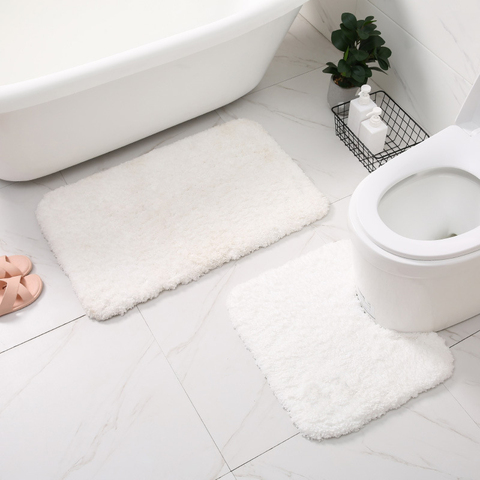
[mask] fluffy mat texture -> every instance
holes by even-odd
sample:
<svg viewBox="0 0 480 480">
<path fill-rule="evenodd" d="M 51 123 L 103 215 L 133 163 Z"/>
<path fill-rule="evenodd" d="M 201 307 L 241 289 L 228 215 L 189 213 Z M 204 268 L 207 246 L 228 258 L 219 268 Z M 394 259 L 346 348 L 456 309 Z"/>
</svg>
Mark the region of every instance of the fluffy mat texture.
<svg viewBox="0 0 480 480">
<path fill-rule="evenodd" d="M 314 439 L 337 437 L 357 430 L 370 421 L 403 404 L 420 393 L 437 385 L 450 377 L 453 371 L 453 358 L 443 339 L 435 333 L 398 333 L 379 326 L 363 311 L 356 297 L 351 264 L 351 243 L 345 240 L 326 246 L 235 288 L 228 299 L 230 315 L 236 329 L 267 379 L 274 393 L 304 436 Z"/>
<path fill-rule="evenodd" d="M 248 120 L 235 120 L 164 147 L 152 151 L 136 159 L 46 194 L 37 208 L 38 222 L 58 261 L 72 282 L 73 287 L 88 315 L 96 319 L 105 320 L 157 296 L 160 292 L 194 280 L 217 266 L 269 245 L 283 237 L 323 217 L 328 212 L 328 202 L 294 162 L 265 131 L 260 125 Z"/>
</svg>

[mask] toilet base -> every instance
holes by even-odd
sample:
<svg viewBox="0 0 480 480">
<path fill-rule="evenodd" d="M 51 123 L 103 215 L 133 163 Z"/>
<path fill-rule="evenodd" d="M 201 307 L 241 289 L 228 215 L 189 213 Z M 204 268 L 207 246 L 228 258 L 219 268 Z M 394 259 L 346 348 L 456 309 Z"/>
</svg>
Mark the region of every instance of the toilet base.
<svg viewBox="0 0 480 480">
<path fill-rule="evenodd" d="M 478 292 L 480 281 L 480 254 L 476 252 L 458 258 L 441 261 L 417 261 L 401 258 L 380 250 L 376 245 L 365 245 L 357 238 L 353 238 L 353 255 L 355 278 L 360 302 L 367 313 L 379 324 L 387 328 L 402 332 L 437 331 L 450 327 L 480 313 L 480 296 Z"/>
</svg>

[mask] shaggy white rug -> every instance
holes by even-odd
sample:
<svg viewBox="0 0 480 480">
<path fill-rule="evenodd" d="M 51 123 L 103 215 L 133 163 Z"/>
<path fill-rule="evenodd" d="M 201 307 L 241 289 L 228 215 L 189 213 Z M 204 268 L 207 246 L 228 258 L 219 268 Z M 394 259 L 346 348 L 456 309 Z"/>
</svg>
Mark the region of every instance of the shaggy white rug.
<svg viewBox="0 0 480 480">
<path fill-rule="evenodd" d="M 105 320 L 157 296 L 160 292 L 194 280 L 217 266 L 269 245 L 283 237 L 323 217 L 328 212 L 328 202 L 295 163 L 266 132 L 260 125 L 248 120 L 235 120 L 164 147 L 152 151 L 136 159 L 46 194 L 37 208 L 38 222 L 58 261 L 70 279 L 74 289 L 88 315 L 96 319 Z"/>
<path fill-rule="evenodd" d="M 356 297 L 351 262 L 351 243 L 345 240 L 328 245 L 235 288 L 228 298 L 228 306 L 233 324 L 267 379 L 274 393 L 304 436 L 314 439 L 337 437 L 357 430 L 370 421 L 403 404 L 420 393 L 441 383 L 453 374 L 453 358 L 443 339 L 435 333 L 398 333 L 379 326 L 363 311 Z"/>
</svg>

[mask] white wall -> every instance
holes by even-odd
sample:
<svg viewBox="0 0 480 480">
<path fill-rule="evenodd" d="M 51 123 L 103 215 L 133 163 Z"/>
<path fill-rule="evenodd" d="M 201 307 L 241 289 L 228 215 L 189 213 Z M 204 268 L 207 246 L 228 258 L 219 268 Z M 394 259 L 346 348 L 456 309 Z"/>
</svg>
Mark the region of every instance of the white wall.
<svg viewBox="0 0 480 480">
<path fill-rule="evenodd" d="M 427 130 L 432 134 L 453 123 L 465 99 L 480 71 L 480 29 L 477 25 L 480 17 L 480 0 L 357 0 L 355 13 L 359 19 L 373 14 L 386 44 L 393 52 L 391 59 L 392 68 L 387 75 L 375 74 L 374 80 L 385 90 Z M 331 30 L 338 28 L 342 11 L 352 11 L 352 0 L 310 0 L 302 14 L 320 30 L 319 23 L 312 12 L 329 17 L 322 20 L 322 33 L 329 38 Z"/>
<path fill-rule="evenodd" d="M 301 14 L 303 16 L 318 30 L 327 38 L 330 39 L 331 33 L 334 30 L 338 29 L 341 21 L 341 14 L 345 12 L 355 13 L 356 10 L 357 0 L 310 0 L 302 7 Z"/>
</svg>

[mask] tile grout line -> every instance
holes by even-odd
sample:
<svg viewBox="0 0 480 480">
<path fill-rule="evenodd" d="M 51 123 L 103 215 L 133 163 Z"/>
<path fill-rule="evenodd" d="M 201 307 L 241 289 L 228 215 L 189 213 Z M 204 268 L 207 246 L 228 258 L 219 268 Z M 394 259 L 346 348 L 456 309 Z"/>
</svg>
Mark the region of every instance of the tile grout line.
<svg viewBox="0 0 480 480">
<path fill-rule="evenodd" d="M 140 310 L 137 305 L 135 308 L 140 313 L 141 317 L 145 323 L 159 349 L 166 360 L 171 370 L 178 382 L 188 399 L 207 432 L 229 471 L 226 475 L 232 471 L 229 465 L 211 433 L 197 409 L 185 388 L 179 378 L 169 360 L 167 356 L 163 350 L 156 337 L 145 318 Z M 215 479 L 221 478 L 216 476 Z"/>
<path fill-rule="evenodd" d="M 254 460 L 276 448 L 281 445 L 287 442 L 293 438 L 299 436 L 301 432 L 297 432 L 297 433 L 291 436 L 275 445 L 259 454 L 253 457 L 247 461 L 236 467 L 230 472 L 234 474 L 235 470 L 237 470 L 242 467 Z"/>
<path fill-rule="evenodd" d="M 254 89 L 246 94 L 245 96 L 249 95 L 253 93 L 259 92 L 271 87 L 279 85 L 284 82 L 289 81 L 295 78 L 297 78 L 303 75 L 310 73 L 326 66 L 326 63 L 323 63 L 323 64 L 306 72 L 296 75 L 293 76 L 281 81 L 265 87 L 261 88 L 257 90 Z M 326 37 L 307 19 L 303 16 L 304 15 L 299 14 L 312 28 L 328 42 L 331 44 L 331 41 Z"/>
<path fill-rule="evenodd" d="M 469 338 L 477 334 L 478 333 L 480 333 L 480 330 L 479 330 L 475 332 L 462 339 L 455 343 L 449 346 L 449 348 L 451 348 L 455 346 Z"/>
<path fill-rule="evenodd" d="M 319 30 L 301 13 L 297 14 L 300 16 L 313 28 L 321 35 L 326 39 L 328 40 L 328 38 Z"/>
<path fill-rule="evenodd" d="M 449 390 L 445 383 L 447 381 L 443 382 L 443 385 L 447 391 L 453 398 L 461 408 L 472 421 L 475 426 L 480 429 L 480 425 L 477 424 L 477 423 L 466 409 L 453 393 Z"/>
<path fill-rule="evenodd" d="M 436 53 L 434 52 L 411 33 L 399 24 L 379 7 L 377 5 L 373 4 L 371 0 L 367 0 L 370 5 L 370 7 L 377 10 L 390 21 L 399 29 L 429 53 L 439 60 L 442 63 L 450 70 L 464 80 L 471 86 L 473 86 L 472 82 L 465 77 L 465 76 L 450 65 Z"/>
<path fill-rule="evenodd" d="M 8 348 L 7 349 L 0 352 L 0 355 L 18 347 L 19 347 L 29 342 L 45 335 L 65 326 L 82 318 L 86 317 L 86 315 L 84 314 L 80 316 L 66 322 L 51 329 L 41 333 L 31 338 L 13 346 Z"/>
<path fill-rule="evenodd" d="M 448 392 L 456 402 L 477 427 L 480 429 L 480 427 L 467 410 L 463 405 L 457 398 L 450 390 L 446 384 L 446 380 L 445 382 L 444 380 L 443 385 Z M 456 343 L 449 346 L 449 349 L 461 343 L 467 339 L 475 335 L 480 332 L 480 330 L 477 331 L 460 340 Z"/>
<path fill-rule="evenodd" d="M 339 202 L 344 200 L 352 196 L 353 194 L 353 192 L 349 194 L 332 202 L 330 202 L 331 204 L 332 205 Z"/>
<path fill-rule="evenodd" d="M 69 184 L 66 179 L 63 172 L 65 171 L 63 170 L 62 170 L 59 172 L 62 178 L 65 183 L 65 185 L 69 185 Z"/>
<path fill-rule="evenodd" d="M 270 88 L 281 85 L 281 84 L 297 78 L 311 73 L 325 67 L 326 65 L 327 64 L 322 64 L 321 66 L 313 68 L 311 70 L 298 74 L 275 83 L 258 89 L 254 89 L 249 92 L 240 98 L 243 98 L 256 93 L 261 92 L 269 88 Z"/>
</svg>

